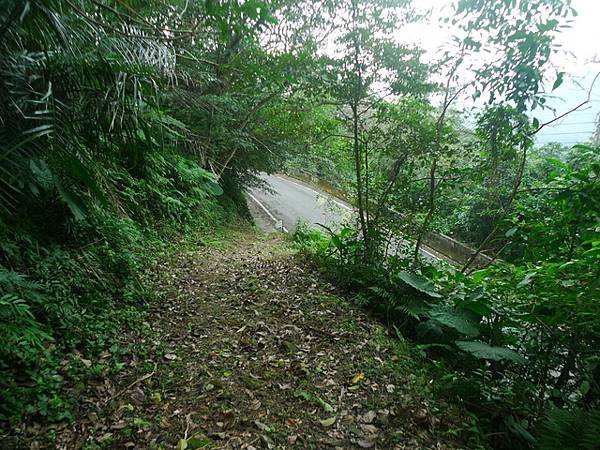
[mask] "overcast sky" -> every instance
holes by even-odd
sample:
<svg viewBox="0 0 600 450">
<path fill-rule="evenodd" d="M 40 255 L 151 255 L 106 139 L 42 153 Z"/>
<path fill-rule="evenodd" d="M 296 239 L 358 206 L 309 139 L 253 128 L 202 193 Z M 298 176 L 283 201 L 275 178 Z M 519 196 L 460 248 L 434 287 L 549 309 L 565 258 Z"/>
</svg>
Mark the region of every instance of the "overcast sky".
<svg viewBox="0 0 600 450">
<path fill-rule="evenodd" d="M 563 31 L 558 40 L 565 52 L 555 55 L 553 62 L 555 67 L 568 73 L 570 77 L 553 93 L 554 97 L 548 100 L 548 104 L 557 111 L 536 111 L 534 115 L 543 122 L 563 113 L 584 100 L 596 73 L 600 72 L 600 0 L 573 0 L 572 4 L 578 12 L 578 16 L 574 18 L 570 28 Z M 589 105 L 541 131 L 538 136 L 538 143 L 555 142 L 571 144 L 588 140 L 594 129 L 594 123 L 600 111 L 600 78 L 592 90 L 592 99 Z M 453 33 L 452 29 L 442 27 L 436 19 L 441 16 L 451 16 L 453 0 L 418 0 L 415 4 L 424 9 L 431 8 L 433 13 L 427 23 L 419 23 L 411 25 L 402 31 L 402 41 L 406 38 L 421 45 L 431 57 L 449 40 Z M 550 68 L 549 75 L 553 77 L 556 69 Z"/>
</svg>

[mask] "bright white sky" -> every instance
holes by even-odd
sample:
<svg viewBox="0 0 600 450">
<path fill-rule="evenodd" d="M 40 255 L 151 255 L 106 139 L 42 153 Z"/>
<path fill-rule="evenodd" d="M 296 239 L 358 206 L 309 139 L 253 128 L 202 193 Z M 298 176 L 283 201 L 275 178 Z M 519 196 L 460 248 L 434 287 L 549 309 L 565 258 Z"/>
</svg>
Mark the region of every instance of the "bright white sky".
<svg viewBox="0 0 600 450">
<path fill-rule="evenodd" d="M 553 94 L 554 98 L 548 99 L 549 106 L 557 111 L 536 111 L 534 115 L 543 122 L 547 121 L 580 103 L 587 97 L 587 92 L 596 73 L 600 72 L 600 0 L 572 0 L 572 4 L 578 12 L 569 29 L 565 29 L 558 40 L 565 52 L 554 55 L 553 66 L 566 72 L 571 76 Z M 430 19 L 423 23 L 412 24 L 402 30 L 401 39 L 415 42 L 425 49 L 432 59 L 440 47 L 447 43 L 453 34 L 453 29 L 443 28 L 437 19 L 444 16 L 451 17 L 455 0 L 419 0 L 414 2 L 420 9 L 433 11 Z M 594 123 L 600 111 L 600 78 L 593 87 L 591 103 L 579 111 L 573 113 L 541 131 L 538 136 L 538 143 L 555 142 L 571 144 L 588 140 L 594 129 Z M 554 77 L 555 69 L 550 69 L 549 77 Z"/>
</svg>

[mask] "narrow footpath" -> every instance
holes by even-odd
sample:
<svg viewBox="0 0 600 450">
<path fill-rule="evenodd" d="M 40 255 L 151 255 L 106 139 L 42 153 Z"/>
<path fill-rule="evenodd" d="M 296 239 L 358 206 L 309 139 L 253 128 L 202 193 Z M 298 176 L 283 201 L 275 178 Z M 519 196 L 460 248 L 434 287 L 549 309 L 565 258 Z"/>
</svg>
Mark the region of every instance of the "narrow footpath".
<svg viewBox="0 0 600 450">
<path fill-rule="evenodd" d="M 161 296 L 153 302 L 145 333 L 134 333 L 136 351 L 117 378 L 103 381 L 89 387 L 82 415 L 74 425 L 56 430 L 55 448 L 141 448 L 287 449 L 296 448 L 319 449 L 437 449 L 464 448 L 454 437 L 462 427 L 456 411 L 431 400 L 431 382 L 422 368 L 423 364 L 406 343 L 388 336 L 383 326 L 336 293 L 309 265 L 296 255 L 282 235 L 251 232 L 238 236 L 235 242 L 216 248 L 207 246 L 178 256 L 158 266 L 152 278 Z"/>
</svg>

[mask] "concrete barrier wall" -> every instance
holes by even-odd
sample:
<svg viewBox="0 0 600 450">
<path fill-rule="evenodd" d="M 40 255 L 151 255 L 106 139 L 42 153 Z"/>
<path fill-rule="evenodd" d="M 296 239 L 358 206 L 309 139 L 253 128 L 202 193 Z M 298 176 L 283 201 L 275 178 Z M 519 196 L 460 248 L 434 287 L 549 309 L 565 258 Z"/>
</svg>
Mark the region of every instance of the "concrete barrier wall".
<svg viewBox="0 0 600 450">
<path fill-rule="evenodd" d="M 464 265 L 470 258 L 474 254 L 476 250 L 463 243 L 443 234 L 437 233 L 428 233 L 424 239 L 424 244 L 428 247 L 460 265 Z M 302 173 L 294 173 L 293 176 L 301 181 L 318 186 L 330 194 L 344 200 L 344 195 L 336 188 L 312 174 L 308 172 Z M 490 257 L 480 252 L 473 263 L 472 267 L 482 268 L 487 266 L 493 261 Z"/>
<path fill-rule="evenodd" d="M 435 233 L 428 233 L 424 239 L 424 243 L 436 251 L 461 264 L 465 264 L 469 260 L 476 250 L 446 235 Z M 476 258 L 473 264 L 476 267 L 484 267 L 490 264 L 492 260 L 489 256 L 480 253 Z"/>
</svg>

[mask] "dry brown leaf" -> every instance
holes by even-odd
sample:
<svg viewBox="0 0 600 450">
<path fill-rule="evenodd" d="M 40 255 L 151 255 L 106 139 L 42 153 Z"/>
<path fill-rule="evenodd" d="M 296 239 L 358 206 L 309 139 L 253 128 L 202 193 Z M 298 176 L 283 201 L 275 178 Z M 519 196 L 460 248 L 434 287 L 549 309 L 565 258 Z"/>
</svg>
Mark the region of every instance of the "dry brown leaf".
<svg viewBox="0 0 600 450">
<path fill-rule="evenodd" d="M 376 440 L 374 439 L 360 439 L 362 440 L 358 440 L 357 443 L 361 448 L 372 448 L 375 446 L 376 442 Z"/>
<path fill-rule="evenodd" d="M 376 417 L 377 416 L 375 411 L 368 411 L 368 412 L 364 414 L 362 418 L 363 422 L 368 424 L 373 422 L 373 421 Z"/>
</svg>

